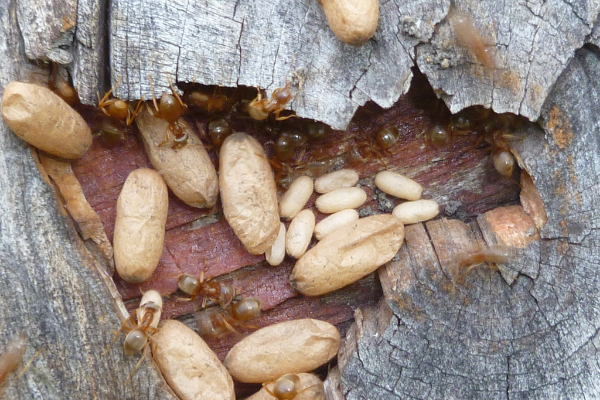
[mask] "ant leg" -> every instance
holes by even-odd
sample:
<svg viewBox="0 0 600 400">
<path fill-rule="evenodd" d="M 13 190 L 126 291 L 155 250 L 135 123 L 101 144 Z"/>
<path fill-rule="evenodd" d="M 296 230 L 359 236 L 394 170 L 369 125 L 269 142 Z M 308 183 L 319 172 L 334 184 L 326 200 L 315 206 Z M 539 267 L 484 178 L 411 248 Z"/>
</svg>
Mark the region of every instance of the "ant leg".
<svg viewBox="0 0 600 400">
<path fill-rule="evenodd" d="M 17 379 L 21 377 L 30 367 L 35 358 L 45 349 L 41 348 L 36 352 L 25 366 L 19 373 L 17 376 Z"/>
<path fill-rule="evenodd" d="M 122 330 L 126 329 L 133 330 L 132 325 L 133 327 L 134 323 L 135 314 L 131 314 L 121 325 L 118 331 L 114 334 L 114 338 L 112 342 L 111 343 L 102 354 L 103 356 L 107 354 L 118 338 Z"/>
<path fill-rule="evenodd" d="M 133 122 L 134 120 L 140 112 L 141 111 L 140 109 L 142 105 L 144 100 L 144 96 L 142 96 L 140 100 L 139 100 L 135 109 L 132 113 L 130 110 L 130 113 L 126 121 L 127 126 L 130 126 Z"/>
<path fill-rule="evenodd" d="M 175 90 L 173 85 L 169 77 L 168 71 L 167 73 L 166 71 L 166 76 L 170 86 L 173 94 L 177 99 L 182 107 L 187 108 L 187 106 L 183 103 L 181 99 Z"/>
<path fill-rule="evenodd" d="M 127 385 L 133 377 L 141 365 L 141 364 L 146 356 L 148 351 L 148 347 L 147 344 L 144 348 L 142 355 L 136 365 L 132 371 L 129 375 L 125 383 L 125 385 Z"/>
</svg>

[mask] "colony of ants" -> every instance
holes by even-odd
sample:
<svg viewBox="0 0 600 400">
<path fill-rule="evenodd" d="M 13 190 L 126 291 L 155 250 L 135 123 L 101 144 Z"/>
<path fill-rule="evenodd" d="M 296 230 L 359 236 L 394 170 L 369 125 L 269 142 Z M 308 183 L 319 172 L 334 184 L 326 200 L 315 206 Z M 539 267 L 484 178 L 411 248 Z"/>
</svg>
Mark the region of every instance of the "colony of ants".
<svg viewBox="0 0 600 400">
<path fill-rule="evenodd" d="M 321 151 L 322 143 L 340 139 L 340 133 L 319 122 L 301 119 L 285 109 L 298 93 L 289 84 L 274 90 L 269 98 L 259 91 L 252 99 L 251 89 L 208 88 L 194 83 L 180 84 L 183 95 L 179 95 L 168 74 L 165 74 L 172 93 L 162 92 L 160 99 L 156 98 L 152 78 L 148 77 L 152 92 L 152 101 L 127 102 L 111 97 L 119 82 L 100 98 L 96 109 L 100 112 L 96 125 L 104 140 L 108 137 L 113 145 L 132 132 L 130 128 L 138 115 L 146 109 L 155 117 L 168 121 L 169 128 L 162 146 L 170 146 L 175 150 L 186 146 L 188 137 L 178 121 L 183 117 L 195 120 L 201 136 L 208 148 L 218 148 L 229 135 L 236 131 L 248 131 L 261 132 L 279 187 L 285 189 L 296 176 L 306 174 L 316 177 L 340 166 L 356 167 L 369 162 L 381 163 L 385 168 L 385 156 L 394 153 L 394 148 L 402 144 L 402 135 L 396 125 L 387 123 L 378 128 L 365 131 L 359 129 L 353 138 L 337 145 L 335 153 Z M 511 133 L 521 123 L 517 116 L 496 114 L 482 107 L 472 107 L 452 116 L 440 102 L 434 102 L 431 123 L 421 134 L 424 147 L 444 150 L 458 136 L 470 135 L 478 146 L 489 146 L 492 165 L 501 176 L 510 179 L 514 176 L 516 164 L 510 149 L 510 141 L 516 139 Z M 201 334 L 219 337 L 229 334 L 237 334 L 239 328 L 254 328 L 247 323 L 261 312 L 261 302 L 254 298 L 241 298 L 233 287 L 224 283 L 184 274 L 179 278 L 178 287 L 187 297 L 178 299 L 191 301 L 200 296 L 203 310 L 209 300 L 218 306 L 198 312 L 198 328 Z M 142 360 L 146 354 L 149 341 L 157 329 L 151 324 L 159 309 L 155 303 L 146 303 L 125 321 L 117 333 L 125 331 L 124 349 L 126 353 L 143 352 Z M 467 273 L 477 264 L 500 262 L 510 258 L 501 249 L 491 248 L 464 257 L 459 266 Z M 276 381 L 270 394 L 279 399 L 292 399 L 298 392 L 298 378 L 294 375 L 286 375 Z M 79 104 L 78 96 L 70 84 L 57 75 L 54 66 L 48 86 L 56 93 L 71 104 Z M 136 320 L 135 314 L 141 315 L 141 319 Z"/>
</svg>

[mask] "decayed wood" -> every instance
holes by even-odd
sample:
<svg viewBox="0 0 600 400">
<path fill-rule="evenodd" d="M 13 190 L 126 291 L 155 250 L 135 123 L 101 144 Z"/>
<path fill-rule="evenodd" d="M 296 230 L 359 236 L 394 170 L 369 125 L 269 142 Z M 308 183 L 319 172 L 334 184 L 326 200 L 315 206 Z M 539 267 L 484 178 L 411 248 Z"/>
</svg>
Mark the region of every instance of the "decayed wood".
<svg viewBox="0 0 600 400">
<path fill-rule="evenodd" d="M 407 227 L 405 244 L 395 260 L 379 271 L 385 298 L 375 310 L 363 310 L 347 336 L 339 364 L 344 395 L 348 399 L 371 398 L 492 398 L 505 399 L 515 397 L 558 398 L 594 398 L 600 396 L 597 338 L 600 321 L 598 302 L 598 218 L 594 210 L 598 208 L 597 183 L 600 124 L 597 119 L 600 75 L 600 58 L 596 48 L 580 50 L 560 77 L 542 110 L 544 130 L 531 126 L 524 140 L 513 143 L 520 162 L 532 177 L 547 214 L 547 223 L 536 234 L 536 212 L 530 217 L 518 206 L 489 211 L 470 224 L 449 220 L 439 220 Z M 464 278 L 458 280 L 454 253 L 477 242 L 492 244 L 497 240 L 517 246 L 518 258 L 499 266 L 500 273 L 486 265 L 475 268 Z"/>
<path fill-rule="evenodd" d="M 489 72 L 462 47 L 458 45 L 446 17 L 451 7 L 450 0 L 433 0 L 414 2 L 390 1 L 381 3 L 379 24 L 375 37 L 361 47 L 354 47 L 341 43 L 329 29 L 321 6 L 314 0 L 292 2 L 259 0 L 227 1 L 212 0 L 200 3 L 175 2 L 164 0 L 148 3 L 137 0 L 113 1 L 110 16 L 111 75 L 113 84 L 122 76 L 122 85 L 116 92 L 120 98 L 135 99 L 150 95 L 148 74 L 152 75 L 162 89 L 167 89 L 166 71 L 176 76 L 177 80 L 229 86 L 245 85 L 266 88 L 269 95 L 275 88 L 284 86 L 294 72 L 302 81 L 302 89 L 291 106 L 299 116 L 321 120 L 338 129 L 345 128 L 359 105 L 371 99 L 383 107 L 390 107 L 409 87 L 414 62 L 423 71 L 454 113 L 470 105 L 481 104 L 500 112 L 512 111 L 536 120 L 548 92 L 576 49 L 581 46 L 596 20 L 600 5 L 592 1 L 580 0 L 571 3 L 554 1 L 537 4 L 523 4 L 515 0 L 507 2 L 462 0 L 453 2 L 453 8 L 471 16 L 486 45 L 497 50 L 495 66 Z M 76 84 L 83 89 L 85 102 L 94 103 L 93 90 L 88 89 L 99 82 L 82 74 Z"/>
<path fill-rule="evenodd" d="M 472 17 L 475 32 L 468 32 L 471 36 L 479 34 L 485 45 L 493 49 L 494 65 L 487 68 L 466 49 L 458 45 L 448 19 L 439 24 L 430 42 L 416 47 L 417 65 L 427 76 L 433 87 L 440 92 L 452 112 L 456 112 L 469 105 L 480 104 L 493 108 L 497 113 L 510 112 L 523 115 L 533 120 L 537 119 L 546 98 L 554 83 L 578 48 L 582 46 L 597 19 L 600 8 L 598 3 L 584 0 L 572 2 L 552 1 L 540 3 L 524 3 L 514 0 L 502 2 L 459 0 L 453 2 L 452 8 L 455 12 Z"/>
<path fill-rule="evenodd" d="M 131 383 L 126 385 L 125 379 L 137 362 L 137 357 L 125 357 L 119 343 L 106 355 L 101 354 L 112 339 L 111 331 L 118 329 L 125 312 L 123 304 L 113 299 L 118 297 L 114 285 L 102 266 L 89 253 L 67 217 L 59 210 L 53 188 L 43 180 L 27 145 L 13 134 L 4 123 L 0 122 L 0 255 L 3 264 L 0 270 L 1 313 L 0 348 L 17 332 L 22 332 L 29 337 L 29 346 L 24 358 L 26 363 L 37 350 L 43 349 L 22 377 L 9 376 L 4 398 L 17 399 L 112 398 L 135 399 L 144 398 L 173 399 L 170 390 L 148 360 L 144 362 Z M 0 69 L 0 92 L 12 80 L 30 80 L 39 75 L 47 78 L 47 72 L 30 66 L 25 59 L 25 49 L 17 24 L 17 1 L 1 0 L 0 5 L 0 44 L 4 57 Z"/>
</svg>

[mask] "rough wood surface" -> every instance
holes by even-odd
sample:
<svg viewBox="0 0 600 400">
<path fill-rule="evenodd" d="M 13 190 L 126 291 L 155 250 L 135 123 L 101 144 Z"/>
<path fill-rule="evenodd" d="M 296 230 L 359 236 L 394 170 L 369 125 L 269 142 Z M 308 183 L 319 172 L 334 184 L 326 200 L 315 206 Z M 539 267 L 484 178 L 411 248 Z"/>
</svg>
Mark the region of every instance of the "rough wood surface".
<svg viewBox="0 0 600 400">
<path fill-rule="evenodd" d="M 451 4 L 450 0 L 394 1 L 381 2 L 379 26 L 373 39 L 358 48 L 341 43 L 329 29 L 321 6 L 313 0 L 291 2 L 258 0 L 211 0 L 206 2 L 117 0 L 110 4 L 110 61 L 112 84 L 122 77 L 121 86 L 115 91 L 119 98 L 134 99 L 150 95 L 149 74 L 158 82 L 159 91 L 167 88 L 166 71 L 175 76 L 177 80 L 229 86 L 245 85 L 266 88 L 268 93 L 284 85 L 294 72 L 303 80 L 302 89 L 291 105 L 299 116 L 321 120 L 338 129 L 345 128 L 358 107 L 370 99 L 383 107 L 390 107 L 408 89 L 414 63 L 427 74 L 434 88 L 438 90 L 453 112 L 471 105 L 482 104 L 500 113 L 510 111 L 536 120 L 546 96 L 559 75 L 590 33 L 600 8 L 597 2 L 584 0 L 523 3 L 516 0 L 502 2 L 459 0 Z M 488 47 L 496 49 L 496 63 L 488 71 L 458 43 L 446 17 L 452 8 L 472 17 L 476 31 Z M 89 74 L 76 75 L 76 83 L 86 103 L 95 104 L 95 86 L 101 83 L 96 63 Z"/>
<path fill-rule="evenodd" d="M 379 271 L 386 298 L 377 308 L 359 311 L 356 324 L 348 332 L 339 363 L 343 392 L 347 399 L 374 398 L 388 399 L 405 398 L 596 398 L 600 396 L 597 342 L 600 317 L 598 302 L 598 219 L 595 211 L 598 207 L 598 158 L 600 126 L 597 118 L 600 93 L 600 60 L 598 48 L 581 49 L 560 77 L 542 109 L 543 129 L 530 127 L 524 140 L 514 142 L 514 150 L 535 183 L 549 219 L 538 236 L 535 229 L 535 215 L 530 218 L 519 208 L 493 210 L 468 224 L 454 220 L 439 220 L 407 228 L 406 245 L 389 265 Z M 518 258 L 499 266 L 501 274 L 486 265 L 473 269 L 465 278 L 457 268 L 455 254 L 477 242 L 491 244 L 500 241 L 508 243 L 518 246 Z"/>
<path fill-rule="evenodd" d="M 114 284 L 101 265 L 92 257 L 67 216 L 57 202 L 57 197 L 52 186 L 45 182 L 37 167 L 29 147 L 0 122 L 0 257 L 2 264 L 0 271 L 0 327 L 0 349 L 17 331 L 29 336 L 29 346 L 22 367 L 37 350 L 43 349 L 22 377 L 8 376 L 4 398 L 17 399 L 111 398 L 136 399 L 144 398 L 161 399 L 173 399 L 170 390 L 148 360 L 143 363 L 131 383 L 126 384 L 126 378 L 137 362 L 138 357 L 125 357 L 119 344 L 106 355 L 102 354 L 125 315 L 125 308 L 118 298 Z M 31 80 L 38 76 L 47 78 L 47 70 L 36 69 L 26 62 L 24 45 L 17 26 L 17 1 L 1 0 L 0 6 L 0 51 L 3 55 L 3 62 L 0 66 L 0 92 L 11 80 Z"/>
</svg>

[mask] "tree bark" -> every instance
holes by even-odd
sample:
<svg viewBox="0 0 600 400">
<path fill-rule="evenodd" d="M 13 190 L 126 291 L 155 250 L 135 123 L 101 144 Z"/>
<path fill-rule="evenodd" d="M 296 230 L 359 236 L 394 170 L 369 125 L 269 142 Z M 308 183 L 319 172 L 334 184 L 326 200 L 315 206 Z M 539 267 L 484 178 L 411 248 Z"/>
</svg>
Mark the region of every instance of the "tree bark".
<svg viewBox="0 0 600 400">
<path fill-rule="evenodd" d="M 597 47 L 580 49 L 559 79 L 542 108 L 542 127 L 530 126 L 523 141 L 512 142 L 520 163 L 532 177 L 541 198 L 547 219 L 537 234 L 540 207 L 529 216 L 521 209 L 491 211 L 478 218 L 477 224 L 466 225 L 456 220 L 439 220 L 407 228 L 406 244 L 396 260 L 379 271 L 386 298 L 376 309 L 361 310 L 355 326 L 351 327 L 340 355 L 340 369 L 343 392 L 347 399 L 374 398 L 392 399 L 401 398 L 594 398 L 600 396 L 597 342 L 600 316 L 597 303 L 598 283 L 598 218 L 595 212 L 600 201 L 596 195 L 600 125 L 597 117 L 600 94 L 600 59 Z M 452 256 L 478 239 L 492 246 L 500 238 L 507 244 L 511 234 L 520 256 L 504 265 L 499 265 L 500 272 L 484 267 L 474 270 L 462 282 L 457 281 Z"/>
<path fill-rule="evenodd" d="M 122 80 L 114 94 L 124 99 L 150 98 L 149 73 L 155 81 L 157 94 L 167 89 L 166 71 L 177 80 L 224 86 L 261 86 L 269 93 L 294 79 L 303 82 L 291 106 L 299 116 L 318 119 L 344 131 L 333 133 L 339 143 L 371 138 L 386 123 L 402 127 L 402 145 L 382 157 L 385 166 L 410 175 L 426 186 L 425 196 L 440 201 L 447 216 L 465 219 L 469 224 L 440 220 L 407 229 L 407 242 L 395 260 L 379 272 L 386 299 L 376 308 L 357 311 L 357 325 L 350 329 L 340 360 L 340 378 L 332 377 L 329 389 L 348 398 L 505 398 L 509 397 L 576 398 L 599 396 L 596 339 L 600 324 L 597 304 L 597 192 L 600 73 L 596 46 L 574 52 L 586 41 L 599 45 L 598 3 L 588 1 L 531 3 L 450 1 L 382 2 L 376 37 L 358 48 L 340 43 L 329 29 L 318 1 L 272 2 L 260 0 L 189 2 L 120 0 L 71 2 L 0 0 L 0 48 L 6 57 L 0 68 L 0 90 L 11 80 L 45 82 L 48 72 L 27 61 L 49 58 L 69 66 L 83 103 L 96 104 L 96 91 L 103 92 Z M 101 259 L 88 251 L 56 195 L 40 173 L 28 148 L 0 121 L 0 289 L 2 293 L 1 344 L 21 330 L 30 337 L 25 362 L 42 349 L 22 378 L 9 377 L 5 396 L 16 399 L 103 398 L 176 398 L 149 361 L 143 362 L 131 383 L 124 383 L 138 359 L 124 356 L 118 342 L 106 356 L 102 354 L 127 312 L 119 296 L 136 298 L 138 288 L 120 286 L 118 293 Z M 429 151 L 419 134 L 436 117 L 411 107 L 409 89 L 415 64 L 454 112 L 475 103 L 541 120 L 543 128 L 528 128 L 525 139 L 513 142 L 513 150 L 539 192 L 547 222 L 531 197 L 522 201 L 523 209 L 493 211 L 472 222 L 472 216 L 516 199 L 517 189 L 508 182 L 489 182 L 488 152 L 466 138 L 459 138 L 442 155 Z M 276 312 L 264 316 L 260 324 L 308 314 L 335 322 L 345 332 L 355 306 L 375 303 L 380 292 L 373 276 L 344 291 L 319 299 L 298 298 L 287 288 L 268 298 Z M 117 195 L 127 170 L 148 162 L 131 139 L 121 152 L 125 158 L 98 162 L 108 168 L 92 171 L 94 150 L 73 169 L 111 239 L 112 207 L 101 202 Z M 456 249 L 508 238 L 506 219 L 518 227 L 522 217 L 528 221 L 520 237 L 527 238 L 518 258 L 494 270 L 477 268 L 462 281 L 451 266 Z M 184 268 L 205 270 L 189 258 L 189 247 L 197 243 L 190 227 L 199 235 L 215 227 L 215 210 L 200 215 L 176 205 L 171 210 L 171 248 L 165 253 L 170 294 L 176 289 L 172 279 Z M 494 68 L 485 68 L 469 48 L 458 44 L 447 16 L 454 9 L 472 16 L 475 32 L 497 49 Z M 372 188 L 372 174 L 385 167 L 374 159 L 360 168 L 364 186 L 374 195 L 362 214 L 391 210 L 393 202 Z M 270 291 L 262 271 L 252 284 L 253 267 L 241 272 L 249 294 Z M 213 276 L 229 273 L 234 280 L 238 269 L 260 262 L 233 254 L 230 270 L 215 270 Z M 91 195 L 95 177 L 111 172 L 108 192 L 94 199 Z M 386 112 L 371 106 L 349 126 L 357 108 L 369 100 L 389 108 Z M 164 314 L 175 318 L 193 310 L 176 308 L 174 301 Z M 290 263 L 268 277 L 280 274 L 279 286 L 286 285 Z M 324 150 L 330 157 L 345 150 L 333 143 Z M 232 338 L 216 349 L 222 357 L 232 343 Z M 196 324 L 190 316 L 183 317 L 190 326 Z"/>
</svg>

